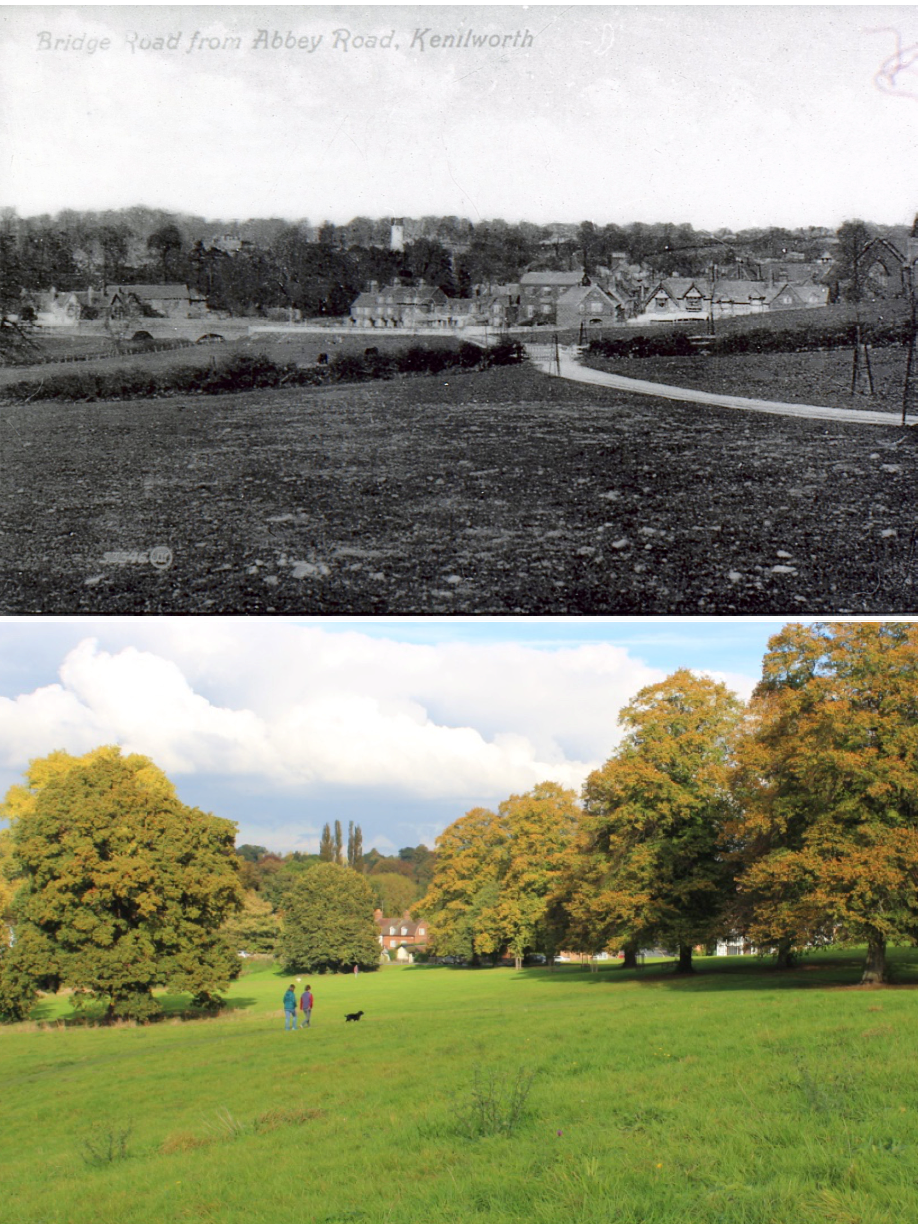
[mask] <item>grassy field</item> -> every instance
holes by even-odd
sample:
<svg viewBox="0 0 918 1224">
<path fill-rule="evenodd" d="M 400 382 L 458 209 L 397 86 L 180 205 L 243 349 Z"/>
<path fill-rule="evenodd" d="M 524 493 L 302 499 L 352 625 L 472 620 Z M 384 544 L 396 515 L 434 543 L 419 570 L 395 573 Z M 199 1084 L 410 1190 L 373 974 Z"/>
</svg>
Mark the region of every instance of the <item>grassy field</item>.
<svg viewBox="0 0 918 1224">
<path fill-rule="evenodd" d="M 177 1221 L 429 1224 L 579 1221 L 583 1224 L 903 1224 L 918 1218 L 918 1098 L 915 1087 L 917 959 L 901 950 L 893 958 L 900 985 L 882 990 L 858 989 L 859 957 L 825 952 L 786 973 L 755 962 L 701 960 L 694 978 L 674 979 L 666 967 L 523 969 L 388 968 L 370 975 L 313 978 L 316 1008 L 310 1030 L 285 1033 L 280 1006 L 287 979 L 267 964 L 249 971 L 233 986 L 230 1009 L 217 1019 L 107 1029 L 66 1025 L 67 1000 L 45 1000 L 39 1021 L 0 1030 L 3 1106 L 0 1154 L 4 1175 L 3 1224 L 157 1224 Z M 533 1076 L 517 1125 L 509 1133 L 477 1134 L 475 1090 L 506 1092 Z M 365 1011 L 360 1024 L 344 1024 L 345 1011 Z M 494 1112 L 508 1116 L 506 1096 Z"/>
<path fill-rule="evenodd" d="M 918 528 L 912 508 L 916 431 L 797 420 L 667 402 L 555 380 L 524 366 L 353 385 L 88 404 L 35 402 L 0 408 L 0 613 L 606 614 L 894 613 L 914 611 L 918 560 Z M 172 563 L 156 569 L 147 558 L 153 548 L 169 548 Z"/>
</svg>

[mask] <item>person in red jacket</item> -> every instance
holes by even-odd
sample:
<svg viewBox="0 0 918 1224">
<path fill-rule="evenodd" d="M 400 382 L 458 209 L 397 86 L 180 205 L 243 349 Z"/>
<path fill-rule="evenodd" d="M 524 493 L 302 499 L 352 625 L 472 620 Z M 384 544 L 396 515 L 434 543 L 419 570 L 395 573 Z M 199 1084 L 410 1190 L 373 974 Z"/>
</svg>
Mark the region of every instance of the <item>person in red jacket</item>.
<svg viewBox="0 0 918 1224">
<path fill-rule="evenodd" d="M 310 1027 L 310 1022 L 311 1012 L 313 1007 L 314 999 L 309 985 L 307 985 L 304 990 L 300 998 L 300 1009 L 303 1015 L 303 1027 Z"/>
</svg>

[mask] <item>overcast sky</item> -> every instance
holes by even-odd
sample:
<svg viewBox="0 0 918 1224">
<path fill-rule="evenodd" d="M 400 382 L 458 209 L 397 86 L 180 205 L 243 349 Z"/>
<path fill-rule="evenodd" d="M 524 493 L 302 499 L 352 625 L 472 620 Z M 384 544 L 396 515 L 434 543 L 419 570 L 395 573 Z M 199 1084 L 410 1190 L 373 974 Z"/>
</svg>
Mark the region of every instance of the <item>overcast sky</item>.
<svg viewBox="0 0 918 1224">
<path fill-rule="evenodd" d="M 454 214 L 472 219 L 690 222 L 697 227 L 837 225 L 853 215 L 884 223 L 910 223 L 918 206 L 918 12 L 915 6 L 164 6 L 41 6 L 0 8 L 0 157 L 1 201 L 25 215 L 61 210 L 115 208 L 139 203 L 227 219 L 269 215 L 344 222 L 355 216 Z M 447 35 L 462 45 L 434 45 Z"/>
<path fill-rule="evenodd" d="M 588 771 L 603 763 L 619 739 L 617 712 L 641 688 L 684 666 L 714 675 L 746 698 L 759 677 L 768 638 L 785 623 L 781 619 L 720 621 L 512 620 L 338 621 L 218 618 L 0 620 L 0 794 L 20 779 L 29 760 L 60 747 L 77 755 L 106 742 L 150 756 L 173 779 L 184 801 L 239 822 L 239 842 L 254 842 L 279 851 L 315 851 L 324 821 L 359 822 L 366 846 L 389 852 L 422 842 L 431 846 L 441 829 L 477 804 L 491 806 L 546 779 L 579 789 Z"/>
</svg>

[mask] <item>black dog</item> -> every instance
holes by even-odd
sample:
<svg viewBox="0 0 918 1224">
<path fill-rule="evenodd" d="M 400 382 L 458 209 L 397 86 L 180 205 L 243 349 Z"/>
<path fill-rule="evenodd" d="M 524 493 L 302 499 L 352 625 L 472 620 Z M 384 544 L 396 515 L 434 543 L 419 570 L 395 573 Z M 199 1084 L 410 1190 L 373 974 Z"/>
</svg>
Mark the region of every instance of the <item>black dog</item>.
<svg viewBox="0 0 918 1224">
<path fill-rule="evenodd" d="M 345 1019 L 347 1023 L 352 1021 L 356 1022 L 360 1020 L 364 1013 L 363 1011 L 357 1011 L 359 1012 L 346 1014 Z"/>
</svg>

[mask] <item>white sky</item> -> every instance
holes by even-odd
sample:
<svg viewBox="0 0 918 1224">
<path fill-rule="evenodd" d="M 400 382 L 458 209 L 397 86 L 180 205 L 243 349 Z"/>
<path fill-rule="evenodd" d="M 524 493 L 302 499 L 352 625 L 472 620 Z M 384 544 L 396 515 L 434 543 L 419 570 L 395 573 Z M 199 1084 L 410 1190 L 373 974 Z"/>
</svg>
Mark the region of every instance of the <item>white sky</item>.
<svg viewBox="0 0 918 1224">
<path fill-rule="evenodd" d="M 698 227 L 813 224 L 834 227 L 852 215 L 883 223 L 910 223 L 918 206 L 918 9 L 914 6 L 220 6 L 41 6 L 0 8 L 0 201 L 23 214 L 144 204 L 228 219 L 270 215 L 344 222 L 355 216 L 454 214 L 472 219 L 690 222 Z M 499 47 L 434 48 L 435 34 L 510 39 Z M 320 41 L 313 50 L 255 47 L 260 32 Z M 390 37 L 392 46 L 354 49 L 355 37 Z M 81 49 L 43 49 L 49 40 L 85 38 Z M 141 42 L 172 37 L 176 49 L 141 49 Z M 189 50 L 195 32 L 221 47 Z M 90 38 L 111 41 L 88 55 Z M 239 38 L 239 49 L 222 49 L 225 40 Z"/>
<path fill-rule="evenodd" d="M 0 619 L 0 795 L 19 780 L 29 760 L 60 747 L 77 755 L 105 742 L 148 755 L 172 777 L 183 800 L 239 822 L 239 839 L 276 849 L 316 851 L 323 822 L 353 820 L 363 828 L 365 846 L 389 851 L 423 842 L 431 846 L 441 829 L 475 805 L 494 805 L 547 779 L 578 789 L 589 771 L 604 762 L 619 739 L 618 712 L 639 689 L 686 665 L 715 675 L 747 698 L 757 678 L 768 637 L 783 624 L 778 619 L 745 623 L 631 622 L 617 620 L 353 622 L 217 617 L 66 620 Z"/>
</svg>

